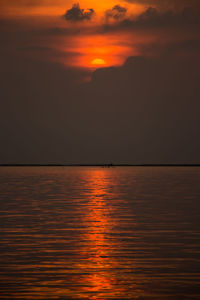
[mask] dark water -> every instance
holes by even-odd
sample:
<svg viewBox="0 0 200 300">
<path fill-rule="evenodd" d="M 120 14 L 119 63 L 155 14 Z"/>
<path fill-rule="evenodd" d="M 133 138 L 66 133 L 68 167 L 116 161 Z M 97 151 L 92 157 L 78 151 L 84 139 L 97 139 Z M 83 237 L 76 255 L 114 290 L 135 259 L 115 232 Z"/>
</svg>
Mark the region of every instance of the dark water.
<svg viewBox="0 0 200 300">
<path fill-rule="evenodd" d="M 89 299 L 93 300 L 122 299 L 200 299 L 200 168 L 177 168 L 147 167 L 114 168 L 38 167 L 22 168 L 0 167 L 0 211 L 1 238 L 0 251 L 0 298 L 19 299 Z"/>
</svg>

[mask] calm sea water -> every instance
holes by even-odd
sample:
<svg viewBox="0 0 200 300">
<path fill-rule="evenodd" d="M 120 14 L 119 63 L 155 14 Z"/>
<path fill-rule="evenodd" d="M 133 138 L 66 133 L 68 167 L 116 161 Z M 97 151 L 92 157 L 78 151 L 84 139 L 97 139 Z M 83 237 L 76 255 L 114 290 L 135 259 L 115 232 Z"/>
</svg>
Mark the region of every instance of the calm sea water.
<svg viewBox="0 0 200 300">
<path fill-rule="evenodd" d="M 95 300 L 118 299 L 200 299 L 200 168 L 168 167 L 121 167 L 111 168 L 89 167 L 0 167 L 0 223 L 1 227 L 0 262 L 0 299 L 86 299 Z"/>
</svg>

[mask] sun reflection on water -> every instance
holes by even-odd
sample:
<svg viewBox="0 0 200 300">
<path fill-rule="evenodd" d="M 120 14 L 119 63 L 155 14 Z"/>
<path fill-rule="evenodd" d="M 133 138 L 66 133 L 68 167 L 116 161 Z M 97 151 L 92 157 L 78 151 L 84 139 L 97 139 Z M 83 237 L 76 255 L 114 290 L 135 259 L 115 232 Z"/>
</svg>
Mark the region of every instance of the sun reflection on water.
<svg viewBox="0 0 200 300">
<path fill-rule="evenodd" d="M 91 176 L 88 184 L 89 194 L 87 207 L 88 209 L 83 222 L 87 225 L 87 230 L 84 237 L 85 243 L 84 247 L 81 250 L 81 256 L 88 257 L 85 263 L 84 268 L 89 272 L 88 276 L 84 278 L 84 285 L 83 292 L 89 296 L 91 300 L 100 300 L 107 299 L 114 296 L 116 294 L 120 293 L 121 288 L 119 286 L 116 290 L 117 284 L 117 280 L 115 271 L 119 265 L 117 258 L 114 257 L 113 250 L 119 248 L 120 246 L 111 236 L 111 232 L 116 224 L 112 216 L 114 213 L 114 208 L 109 201 L 110 196 L 109 191 L 112 187 L 112 183 L 110 182 L 110 178 L 106 177 L 106 173 L 104 169 L 93 170 L 90 174 Z"/>
</svg>

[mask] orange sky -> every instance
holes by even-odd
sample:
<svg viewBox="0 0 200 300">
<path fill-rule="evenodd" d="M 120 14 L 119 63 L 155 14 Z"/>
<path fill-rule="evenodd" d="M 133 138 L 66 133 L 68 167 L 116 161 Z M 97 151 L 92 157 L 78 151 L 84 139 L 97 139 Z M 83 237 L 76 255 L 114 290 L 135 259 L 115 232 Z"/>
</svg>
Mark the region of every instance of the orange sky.
<svg viewBox="0 0 200 300">
<path fill-rule="evenodd" d="M 77 1 L 65 0 L 56 0 L 58 1 L 52 0 L 35 1 L 23 0 L 13 0 L 9 1 L 5 0 L 2 0 L 0 4 L 1 10 L 1 14 L 5 15 L 14 16 L 22 16 L 37 15 L 52 16 L 61 15 L 75 3 L 79 2 L 81 7 L 86 9 L 87 8 L 93 8 L 98 14 L 102 14 L 105 10 L 112 8 L 114 5 L 119 4 L 128 8 L 136 13 L 141 11 L 143 9 L 143 5 L 135 4 L 130 4 L 124 1 L 119 0 L 117 1 L 113 0 L 109 0 L 105 1 L 105 0 L 100 1 L 88 0 Z"/>
<path fill-rule="evenodd" d="M 114 19 L 108 21 L 105 17 L 105 12 L 116 5 L 120 5 L 128 10 L 125 15 L 126 18 L 132 16 L 142 13 L 147 7 L 143 4 L 133 4 L 127 1 L 103 0 L 104 1 L 85 0 L 79 1 L 81 10 L 91 8 L 95 10 L 95 14 L 91 20 L 85 20 L 78 22 L 71 22 L 64 19 L 64 15 L 72 6 L 77 1 L 65 0 L 37 0 L 33 1 L 29 0 L 1 0 L 0 5 L 0 16 L 4 18 L 17 18 L 22 22 L 26 22 L 23 30 L 27 28 L 27 23 L 30 28 L 33 27 L 41 29 L 44 28 L 52 30 L 52 28 L 68 30 L 66 34 L 52 34 L 51 37 L 45 35 L 35 40 L 31 39 L 26 45 L 22 45 L 22 48 L 30 47 L 39 49 L 39 47 L 48 48 L 56 51 L 57 55 L 42 52 L 39 56 L 52 61 L 59 62 L 65 66 L 85 68 L 93 70 L 99 67 L 104 67 L 121 65 L 130 56 L 139 55 L 138 47 L 139 43 L 148 44 L 160 39 L 166 40 L 174 37 L 181 36 L 178 32 L 177 36 L 175 30 L 173 34 L 164 32 L 160 33 L 157 32 L 153 34 L 146 27 L 146 32 L 139 30 L 137 34 L 126 30 L 121 30 L 106 32 L 98 32 L 99 28 L 109 22 L 119 22 Z M 148 2 L 156 5 L 157 1 Z M 79 34 L 73 34 L 74 29 Z M 32 52 L 28 54 L 38 56 Z"/>
<path fill-rule="evenodd" d="M 98 67 L 115 65 L 119 65 L 124 62 L 125 58 L 135 53 L 131 45 L 127 42 L 131 39 L 127 34 L 111 34 L 103 35 L 91 33 L 87 34 L 84 33 L 77 36 L 65 37 L 60 38 L 56 37 L 48 41 L 46 45 L 44 41 L 40 41 L 43 47 L 47 46 L 58 51 L 62 52 L 61 57 L 51 57 L 51 60 L 60 62 L 65 65 L 88 68 L 92 70 Z M 55 27 L 64 28 L 76 28 L 82 32 L 85 28 L 93 28 L 105 22 L 105 11 L 112 8 L 116 4 L 120 5 L 129 9 L 129 13 L 134 12 L 136 14 L 142 11 L 143 6 L 139 5 L 128 4 L 128 2 L 111 0 L 107 1 L 103 0 L 104 1 L 85 0 L 79 1 L 80 7 L 85 9 L 92 8 L 95 10 L 95 15 L 93 19 L 88 22 L 88 21 L 73 23 L 68 22 L 62 17 L 68 9 L 70 9 L 76 1 L 66 0 L 44 0 L 40 1 L 18 0 L 1 0 L 1 14 L 5 17 L 18 18 L 28 20 L 31 15 L 31 23 L 37 26 L 44 26 L 45 22 L 50 24 L 53 19 L 46 19 L 49 17 L 54 18 L 52 23 Z M 63 59 L 63 54 L 71 51 L 73 55 Z M 36 46 L 32 44 L 31 46 Z"/>
</svg>

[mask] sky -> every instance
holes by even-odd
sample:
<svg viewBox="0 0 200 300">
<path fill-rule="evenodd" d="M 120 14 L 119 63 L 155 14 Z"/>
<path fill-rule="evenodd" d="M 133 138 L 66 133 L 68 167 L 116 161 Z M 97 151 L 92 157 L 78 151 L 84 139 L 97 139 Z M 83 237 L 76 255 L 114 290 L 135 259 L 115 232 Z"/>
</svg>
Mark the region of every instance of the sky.
<svg viewBox="0 0 200 300">
<path fill-rule="evenodd" d="M 84 163 L 88 164 L 103 163 L 128 163 L 132 164 L 155 163 L 200 163 L 199 121 L 200 99 L 199 74 L 200 60 L 200 0 L 142 0 L 96 1 L 88 0 L 76 2 L 68 0 L 0 0 L 0 99 L 1 103 L 0 132 L 1 145 L 0 150 L 0 163 Z"/>
</svg>

